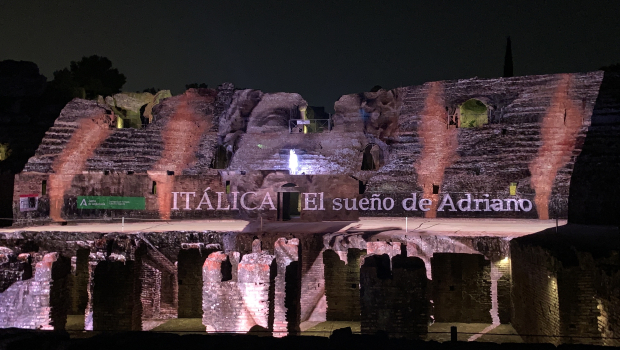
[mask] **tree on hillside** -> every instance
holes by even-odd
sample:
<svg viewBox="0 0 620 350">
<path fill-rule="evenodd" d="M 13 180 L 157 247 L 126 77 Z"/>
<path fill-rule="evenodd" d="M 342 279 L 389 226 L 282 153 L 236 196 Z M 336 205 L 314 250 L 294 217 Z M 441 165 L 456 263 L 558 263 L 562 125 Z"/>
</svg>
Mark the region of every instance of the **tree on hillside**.
<svg viewBox="0 0 620 350">
<path fill-rule="evenodd" d="M 155 95 L 158 91 L 162 90 L 161 89 L 153 87 L 151 87 L 149 88 L 143 89 L 142 93 L 147 93 L 147 92 L 152 94 Z"/>
<path fill-rule="evenodd" d="M 208 85 L 205 83 L 190 83 L 185 85 L 185 89 L 187 90 L 191 88 L 197 89 L 200 88 L 208 88 Z"/>
<path fill-rule="evenodd" d="M 118 71 L 118 69 L 112 67 L 112 63 L 108 58 L 95 55 L 87 57 L 83 57 L 80 61 L 72 61 L 69 68 L 65 68 L 54 72 L 54 79 L 50 84 L 50 88 L 57 99 L 69 100 L 75 97 L 94 99 L 99 95 L 108 96 L 118 93 L 126 81 L 126 77 Z"/>
</svg>

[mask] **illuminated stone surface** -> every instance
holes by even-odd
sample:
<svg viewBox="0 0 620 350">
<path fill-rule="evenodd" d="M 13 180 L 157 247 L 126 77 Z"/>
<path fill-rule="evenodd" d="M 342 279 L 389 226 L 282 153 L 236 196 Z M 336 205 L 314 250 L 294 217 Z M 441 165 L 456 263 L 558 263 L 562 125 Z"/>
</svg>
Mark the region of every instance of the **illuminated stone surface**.
<svg viewBox="0 0 620 350">
<path fill-rule="evenodd" d="M 300 109 L 308 103 L 295 93 L 265 93 L 255 90 L 235 90 L 229 83 L 214 89 L 189 89 L 185 94 L 168 98 L 153 107 L 153 123 L 142 129 L 109 129 L 85 144 L 82 136 L 95 132 L 97 128 L 79 127 L 79 121 L 99 114 L 112 115 L 107 106 L 77 99 L 68 104 L 20 175 L 16 177 L 13 198 L 13 212 L 18 224 L 81 219 L 101 219 L 114 215 L 137 216 L 144 218 L 258 218 L 277 220 L 282 207 L 283 185 L 294 184 L 300 193 L 323 193 L 324 210 L 308 210 L 302 197 L 301 221 L 354 220 L 361 216 L 467 217 L 566 218 L 570 210 L 572 221 L 586 223 L 611 223 L 619 195 L 612 188 L 600 192 L 588 179 L 593 176 L 613 184 L 606 174 L 614 173 L 620 157 L 617 133 L 620 105 L 617 93 L 620 79 L 612 74 L 593 72 L 490 79 L 471 79 L 427 83 L 422 85 L 343 96 L 335 105 L 331 131 L 316 133 L 289 133 L 289 122 L 301 118 Z M 146 210 L 139 212 L 79 211 L 73 204 L 78 195 L 145 196 Z M 459 127 L 458 113 L 463 102 L 475 100 L 487 107 L 488 123 L 477 127 Z M 18 208 L 19 195 L 40 194 L 37 210 L 21 212 Z M 408 212 L 400 204 L 414 193 L 427 202 Z M 296 175 L 289 174 L 289 155 L 292 149 L 298 157 Z M 472 202 L 461 210 L 457 202 L 469 194 Z M 441 205 L 450 194 L 455 207 Z M 49 191 L 41 194 L 42 181 L 49 181 Z M 528 201 L 519 208 L 504 201 Z M 593 165 L 604 164 L 604 171 L 592 172 Z M 516 195 L 509 195 L 510 183 L 516 183 Z M 581 189 L 599 191 L 595 198 Z M 389 196 L 394 206 L 386 210 L 391 203 L 382 201 Z"/>
</svg>

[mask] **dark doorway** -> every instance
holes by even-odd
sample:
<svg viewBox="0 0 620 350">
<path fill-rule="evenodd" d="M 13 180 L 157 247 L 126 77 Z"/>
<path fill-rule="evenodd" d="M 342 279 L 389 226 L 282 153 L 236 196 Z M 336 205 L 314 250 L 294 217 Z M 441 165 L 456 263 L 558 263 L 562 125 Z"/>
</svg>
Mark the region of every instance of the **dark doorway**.
<svg viewBox="0 0 620 350">
<path fill-rule="evenodd" d="M 285 221 L 300 217 L 299 198 L 300 200 L 299 192 L 283 192 L 283 206 L 282 219 Z"/>
<path fill-rule="evenodd" d="M 374 170 L 376 169 L 373 155 L 371 154 L 372 144 L 370 144 L 364 149 L 361 170 Z"/>
<path fill-rule="evenodd" d="M 371 144 L 366 145 L 363 151 L 363 157 L 362 161 L 361 170 L 376 170 L 380 168 L 383 164 L 382 154 L 379 146 L 373 143 L 369 143 Z"/>
<path fill-rule="evenodd" d="M 296 185 L 291 183 L 287 183 L 281 187 L 281 191 L 278 197 L 278 218 L 283 221 L 300 218 L 301 203 L 301 199 L 300 194 Z"/>
</svg>

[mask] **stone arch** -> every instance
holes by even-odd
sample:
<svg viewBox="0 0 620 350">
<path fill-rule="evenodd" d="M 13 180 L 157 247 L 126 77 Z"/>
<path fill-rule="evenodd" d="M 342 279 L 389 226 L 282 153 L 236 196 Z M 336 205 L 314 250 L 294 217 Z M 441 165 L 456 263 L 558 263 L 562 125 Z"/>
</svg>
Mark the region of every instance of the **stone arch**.
<svg viewBox="0 0 620 350">
<path fill-rule="evenodd" d="M 478 99 L 473 98 L 466 101 L 460 105 L 458 110 L 459 116 L 458 125 L 462 128 L 473 128 L 482 126 L 488 124 L 489 120 L 488 116 L 489 108 L 484 102 Z"/>
</svg>

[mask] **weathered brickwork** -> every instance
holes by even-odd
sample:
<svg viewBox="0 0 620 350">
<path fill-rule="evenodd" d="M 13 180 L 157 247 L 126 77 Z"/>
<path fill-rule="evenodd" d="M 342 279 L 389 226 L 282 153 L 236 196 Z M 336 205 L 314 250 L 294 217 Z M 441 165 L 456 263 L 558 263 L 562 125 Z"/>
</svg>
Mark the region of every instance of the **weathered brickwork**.
<svg viewBox="0 0 620 350">
<path fill-rule="evenodd" d="M 300 212 L 301 221 L 354 220 L 361 216 L 385 216 L 549 218 L 566 218 L 569 211 L 569 186 L 573 221 L 592 223 L 615 223 L 618 192 L 597 189 L 595 183 L 612 183 L 620 159 L 618 75 L 599 72 L 556 74 L 489 79 L 461 79 L 342 96 L 335 104 L 335 113 L 324 127 L 306 126 L 299 128 L 295 120 L 302 119 L 308 103 L 296 93 L 265 93 L 252 89 L 236 90 L 229 83 L 214 89 L 191 89 L 183 94 L 165 99 L 152 108 L 154 122 L 141 129 L 115 129 L 113 112 L 104 104 L 78 99 L 68 103 L 14 183 L 12 210 L 16 225 L 90 218 L 104 220 L 114 216 L 167 219 L 234 217 L 243 218 L 259 216 L 255 210 L 199 210 L 174 207 L 173 192 L 193 192 L 196 206 L 208 187 L 212 204 L 217 201 L 214 191 L 227 192 L 222 197 L 224 207 L 233 200 L 234 192 L 255 192 L 250 206 L 255 207 L 268 193 L 275 202 L 285 191 L 282 185 L 293 183 L 297 192 L 323 193 L 327 204 L 337 197 L 372 201 L 373 196 L 391 196 L 397 205 L 392 209 L 335 210 L 331 204 L 323 210 Z M 145 197 L 145 211 L 77 210 L 76 198 L 83 195 Z M 527 200 L 525 208 L 506 210 L 507 203 L 496 209 L 441 210 L 438 205 L 446 193 L 456 202 L 470 194 L 476 199 Z M 461 108 L 472 99 L 485 109 L 485 123 L 469 126 L 462 117 Z M 407 211 L 399 204 L 414 193 L 430 199 L 429 211 Z M 19 209 L 19 195 L 38 194 L 40 198 L 38 210 L 23 212 Z M 280 209 L 263 211 L 261 217 L 283 220 L 284 205 L 273 203 Z M 290 150 L 298 156 L 297 169 L 289 169 Z M 48 193 L 43 193 L 42 181 L 49 183 Z M 600 163 L 606 171 L 592 171 Z M 510 183 L 516 184 L 516 193 L 511 194 Z"/>
<path fill-rule="evenodd" d="M 142 305 L 142 319 L 158 318 L 161 310 L 161 293 L 162 273 L 158 270 L 146 264 L 142 264 L 140 272 L 140 278 L 142 286 L 141 296 L 140 297 Z"/>
<path fill-rule="evenodd" d="M 41 260 L 35 262 L 35 267 L 34 276 L 28 280 L 16 281 L 3 292 L 0 295 L 0 328 L 7 328 L 12 327 L 32 329 L 54 329 L 53 322 L 53 312 L 57 318 L 59 322 L 62 318 L 62 310 L 52 310 L 51 297 L 53 266 L 58 258 L 58 253 L 49 253 L 43 255 Z"/>
<path fill-rule="evenodd" d="M 273 311 L 273 302 L 275 294 L 275 276 L 276 272 L 275 257 L 264 252 L 245 254 L 239 263 L 239 254 L 234 252 L 227 255 L 222 252 L 216 252 L 209 255 L 203 266 L 203 323 L 208 331 L 229 332 L 247 332 L 253 327 L 257 326 L 263 329 L 273 329 L 274 316 Z M 236 280 L 233 280 L 232 268 L 237 269 Z"/>
<path fill-rule="evenodd" d="M 307 321 L 322 322 L 326 321 L 325 279 L 324 274 L 324 270 L 323 251 L 324 247 L 323 242 L 323 237 L 319 235 L 314 235 L 308 236 L 304 235 L 300 239 L 302 247 L 301 252 L 301 295 L 300 300 L 301 316 L 300 318 L 302 322 Z"/>
<path fill-rule="evenodd" d="M 198 301 L 197 318 L 201 318 L 206 330 L 214 332 L 257 332 L 279 336 L 297 334 L 301 329 L 326 320 L 360 322 L 363 334 L 386 332 L 391 336 L 423 337 L 431 320 L 452 323 L 484 322 L 492 326 L 510 322 L 527 342 L 539 342 L 617 345 L 620 278 L 617 230 L 603 236 L 598 228 L 569 226 L 510 240 L 496 237 L 433 236 L 409 233 L 340 231 L 326 234 L 299 234 L 264 232 L 192 232 L 112 233 L 30 232 L 0 233 L 0 249 L 8 260 L 0 268 L 18 277 L 0 296 L 0 320 L 5 327 L 63 329 L 68 314 L 85 314 L 85 329 L 98 331 L 139 330 L 142 322 L 177 317 L 178 300 L 185 298 L 185 309 L 194 313 Z"/>
<path fill-rule="evenodd" d="M 140 286 L 139 279 L 139 274 L 140 268 L 139 264 L 133 261 L 102 261 L 97 264 L 94 273 L 94 282 L 92 298 L 93 322 L 93 330 L 120 331 L 124 331 L 141 330 L 141 304 L 139 299 L 141 292 L 136 286 Z"/>
<path fill-rule="evenodd" d="M 429 319 L 429 302 L 427 294 L 427 281 L 424 263 L 418 258 L 410 258 L 399 255 L 390 260 L 387 254 L 382 255 L 370 255 L 366 256 L 360 271 L 360 291 L 361 323 L 362 333 L 374 334 L 380 330 L 394 337 L 421 338 L 426 336 Z"/>
<path fill-rule="evenodd" d="M 527 342 L 546 342 L 558 344 L 561 326 L 557 278 L 558 262 L 540 248 L 521 249 L 515 245 L 511 245 L 513 287 L 512 296 L 514 306 L 512 319 L 513 325 Z M 526 335 L 541 335 L 538 337 L 530 337 Z"/>
<path fill-rule="evenodd" d="M 548 337 L 521 336 L 526 340 L 532 342 L 572 343 L 606 345 L 618 345 L 617 340 L 613 339 L 619 327 L 618 318 L 614 312 L 618 306 L 618 269 L 620 262 L 617 249 L 619 241 L 615 232 L 606 235 L 594 231 L 586 241 L 575 235 L 546 232 L 513 240 L 511 244 L 512 270 L 513 285 L 512 289 L 513 311 L 512 323 L 519 334 L 544 334 Z M 597 240 L 606 242 L 604 246 L 594 242 Z"/>
<path fill-rule="evenodd" d="M 433 316 L 436 322 L 490 323 L 492 322 L 490 311 L 491 307 L 491 271 L 490 262 L 481 255 L 465 254 L 437 253 L 431 258 L 432 274 L 432 297 L 434 308 Z"/>
<path fill-rule="evenodd" d="M 347 251 L 347 261 L 342 261 L 339 255 L 332 250 L 326 250 L 323 254 L 323 258 L 325 278 L 325 293 L 327 304 L 327 310 L 326 319 L 329 321 L 361 321 L 361 315 L 359 299 L 360 293 L 360 267 L 361 263 L 364 259 L 366 252 L 362 250 L 352 248 Z"/>
<path fill-rule="evenodd" d="M 512 277 L 510 259 L 507 255 L 506 257 L 499 260 L 492 261 L 492 268 L 495 267 L 497 290 L 497 302 L 498 306 L 497 315 L 501 324 L 511 323 L 512 305 L 511 295 Z M 493 303 L 493 286 L 491 286 L 491 297 Z M 490 274 L 494 273 L 493 268 Z"/>
<path fill-rule="evenodd" d="M 0 293 L 4 291 L 15 282 L 23 279 L 27 279 L 31 277 L 32 273 L 30 265 L 27 260 L 31 260 L 30 254 L 24 254 L 21 260 L 11 249 L 4 247 L 0 247 Z M 24 276 L 26 267 L 30 268 L 29 276 Z"/>
<path fill-rule="evenodd" d="M 88 301 L 89 268 L 88 269 L 90 251 L 87 249 L 77 249 L 76 256 L 72 257 L 72 272 L 69 277 L 71 280 L 71 305 L 68 313 L 71 315 L 84 315 Z"/>
<path fill-rule="evenodd" d="M 295 335 L 299 333 L 300 329 L 300 322 L 301 310 L 300 306 L 301 288 L 301 268 L 299 262 L 300 252 L 299 239 L 293 239 L 279 238 L 275 243 L 274 249 L 276 266 L 275 287 L 275 293 L 273 303 L 274 312 L 273 333 L 274 337 L 282 337 L 288 335 Z"/>
</svg>

